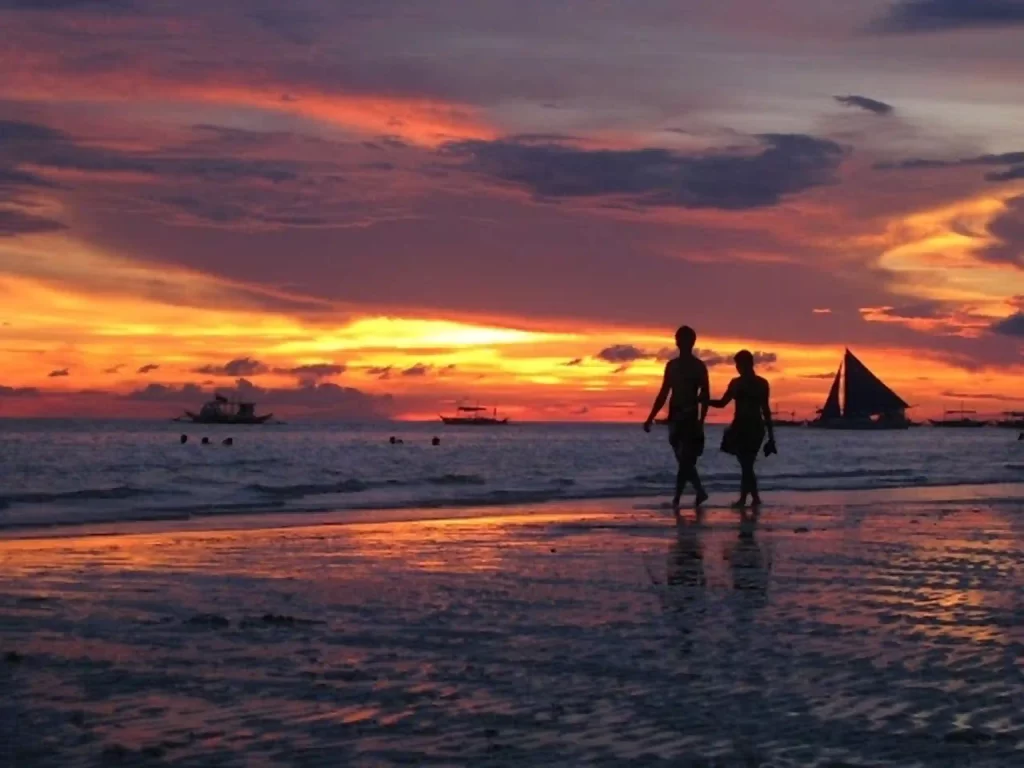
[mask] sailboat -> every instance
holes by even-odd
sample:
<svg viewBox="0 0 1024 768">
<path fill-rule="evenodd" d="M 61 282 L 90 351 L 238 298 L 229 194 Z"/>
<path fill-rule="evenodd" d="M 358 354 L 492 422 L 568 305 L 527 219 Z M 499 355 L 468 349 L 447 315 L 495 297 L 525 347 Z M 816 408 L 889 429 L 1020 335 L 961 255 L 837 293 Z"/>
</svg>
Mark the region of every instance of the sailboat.
<svg viewBox="0 0 1024 768">
<path fill-rule="evenodd" d="M 843 360 L 835 376 L 827 398 L 818 418 L 809 423 L 813 427 L 831 429 L 861 430 L 905 429 L 912 425 L 905 413 L 909 405 L 865 366 L 850 350 L 846 348 Z"/>
</svg>

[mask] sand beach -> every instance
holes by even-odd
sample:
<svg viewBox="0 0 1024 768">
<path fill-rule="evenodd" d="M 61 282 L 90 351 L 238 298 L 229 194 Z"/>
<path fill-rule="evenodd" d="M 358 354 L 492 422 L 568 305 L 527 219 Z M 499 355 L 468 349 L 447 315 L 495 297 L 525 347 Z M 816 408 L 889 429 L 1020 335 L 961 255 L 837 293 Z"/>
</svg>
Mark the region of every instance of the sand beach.
<svg viewBox="0 0 1024 768">
<path fill-rule="evenodd" d="M 754 521 L 717 507 L 674 524 L 671 514 L 648 501 L 581 502 L 372 519 L 339 524 L 328 515 L 296 519 L 279 528 L 271 518 L 118 530 L 20 531 L 0 542 L 0 764 L 7 766 L 370 766 L 417 765 L 973 766 L 1024 766 L 1024 504 L 1011 498 L 923 500 L 892 493 L 812 505 L 774 503 Z"/>
</svg>

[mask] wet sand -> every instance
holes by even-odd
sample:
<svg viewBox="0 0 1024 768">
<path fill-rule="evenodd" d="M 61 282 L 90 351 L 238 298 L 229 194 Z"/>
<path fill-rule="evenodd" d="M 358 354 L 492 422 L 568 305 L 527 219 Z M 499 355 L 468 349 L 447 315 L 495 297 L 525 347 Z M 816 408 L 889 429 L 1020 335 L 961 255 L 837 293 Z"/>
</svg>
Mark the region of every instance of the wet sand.
<svg viewBox="0 0 1024 768">
<path fill-rule="evenodd" d="M 910 503 L 895 501 L 869 505 L 766 509 L 756 522 L 719 509 L 675 525 L 670 514 L 622 503 L 503 510 L 495 517 L 261 529 L 169 531 L 0 541 L 0 766 L 155 765 L 202 766 L 577 765 L 808 766 L 1024 766 L 1024 506 L 1019 502 Z"/>
</svg>

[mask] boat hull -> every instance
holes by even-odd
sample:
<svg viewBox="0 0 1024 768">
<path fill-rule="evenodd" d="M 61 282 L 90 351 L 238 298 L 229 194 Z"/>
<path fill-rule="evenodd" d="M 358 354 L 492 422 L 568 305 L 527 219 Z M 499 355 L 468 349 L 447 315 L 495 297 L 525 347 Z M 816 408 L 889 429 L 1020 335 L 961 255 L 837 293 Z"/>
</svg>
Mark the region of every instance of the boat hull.
<svg viewBox="0 0 1024 768">
<path fill-rule="evenodd" d="M 833 430 L 858 431 L 889 431 L 909 429 L 912 425 L 908 422 L 879 422 L 837 419 L 826 421 L 813 421 L 808 424 L 810 428 Z"/>
<path fill-rule="evenodd" d="M 508 424 L 508 418 L 501 419 L 485 418 L 475 418 L 447 417 L 441 416 L 440 418 L 443 423 L 447 425 L 458 426 L 499 426 Z"/>
<path fill-rule="evenodd" d="M 205 416 L 186 411 L 186 415 L 187 419 L 194 423 L 201 424 L 247 425 L 257 425 L 266 423 L 274 414 L 268 414 L 250 417 L 242 417 L 226 415 L 210 416 Z"/>
<path fill-rule="evenodd" d="M 939 428 L 965 429 L 974 428 L 980 428 L 988 425 L 984 422 L 970 422 L 966 423 L 956 422 L 947 422 L 932 420 L 930 422 L 931 426 Z"/>
</svg>

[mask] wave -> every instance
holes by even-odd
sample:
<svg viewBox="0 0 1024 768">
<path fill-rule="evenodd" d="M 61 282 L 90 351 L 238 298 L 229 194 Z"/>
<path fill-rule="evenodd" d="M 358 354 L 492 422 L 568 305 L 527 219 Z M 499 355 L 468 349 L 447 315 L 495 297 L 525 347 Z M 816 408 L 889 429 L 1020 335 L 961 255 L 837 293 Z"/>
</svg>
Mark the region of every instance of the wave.
<svg viewBox="0 0 1024 768">
<path fill-rule="evenodd" d="M 427 478 L 425 482 L 432 485 L 465 485 L 482 486 L 487 484 L 487 480 L 479 475 L 467 474 L 450 473 L 434 477 Z"/>
<path fill-rule="evenodd" d="M 803 480 L 807 481 L 837 479 L 861 479 L 884 478 L 917 479 L 922 477 L 917 470 L 906 468 L 895 468 L 891 469 L 862 469 L 781 473 L 759 472 L 761 479 L 766 481 L 783 480 Z M 631 478 L 633 482 L 648 484 L 653 483 L 671 483 L 675 481 L 675 471 L 664 470 L 659 472 L 637 474 Z M 729 473 L 701 473 L 703 477 L 714 479 L 726 479 L 738 476 L 738 471 Z"/>
<path fill-rule="evenodd" d="M 171 491 L 160 491 L 129 486 L 117 486 L 112 488 L 98 489 L 84 489 L 60 492 L 26 492 L 10 494 L 0 496 L 0 508 L 8 507 L 13 504 L 44 504 L 48 503 L 103 500 L 115 500 L 156 495 L 165 495 L 175 493 Z"/>
<path fill-rule="evenodd" d="M 126 523 L 184 520 L 195 518 L 242 516 L 270 514 L 300 515 L 310 513 L 383 511 L 482 508 L 522 505 L 534 505 L 552 502 L 581 502 L 664 496 L 668 488 L 653 489 L 649 486 L 624 486 L 570 490 L 562 488 L 522 489 L 495 489 L 446 497 L 424 496 L 409 498 L 376 499 L 353 497 L 346 503 L 336 499 L 310 500 L 296 504 L 291 500 L 273 496 L 263 501 L 200 502 L 190 505 L 151 507 L 134 507 L 130 510 L 102 508 L 27 510 L 12 517 L 7 511 L 0 518 L 0 531 L 31 528 L 59 528 L 104 523 Z M 983 487 L 1007 487 L 1006 480 L 993 480 L 969 482 L 924 483 L 906 487 L 934 488 Z M 898 490 L 901 486 L 875 486 L 846 489 L 779 487 L 772 490 L 800 494 L 807 491 L 845 491 Z M 1019 503 L 1023 495 L 1012 492 L 978 497 L 984 503 Z M 125 490 L 107 489 L 51 495 L 80 498 L 83 493 L 116 493 L 115 498 L 127 498 Z M 714 494 L 734 489 L 734 484 L 709 483 L 707 487 Z M 948 501 L 962 503 L 971 498 L 956 494 L 948 496 Z M 927 503 L 941 503 L 945 497 L 928 498 Z M 811 505 L 842 503 L 818 500 Z M 324 488 L 317 485 L 290 488 Z M 136 495 L 140 489 L 132 489 Z"/>
<path fill-rule="evenodd" d="M 373 485 L 356 479 L 348 479 L 335 483 L 309 484 L 301 484 L 274 486 L 259 483 L 248 485 L 245 489 L 272 496 L 285 497 L 300 497 L 312 495 L 351 493 L 361 492 L 370 489 Z"/>
</svg>

